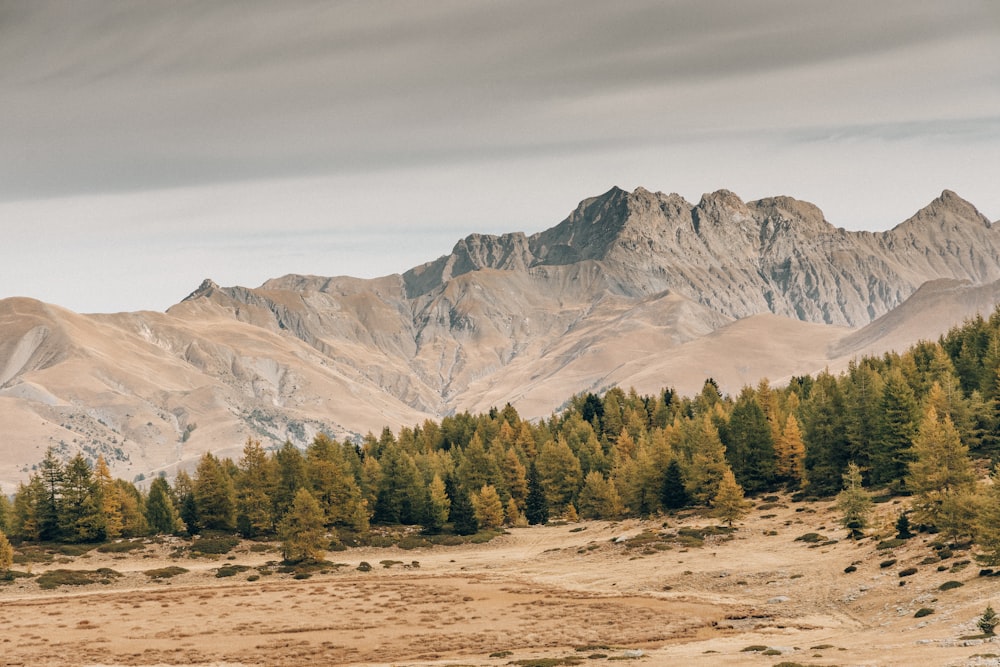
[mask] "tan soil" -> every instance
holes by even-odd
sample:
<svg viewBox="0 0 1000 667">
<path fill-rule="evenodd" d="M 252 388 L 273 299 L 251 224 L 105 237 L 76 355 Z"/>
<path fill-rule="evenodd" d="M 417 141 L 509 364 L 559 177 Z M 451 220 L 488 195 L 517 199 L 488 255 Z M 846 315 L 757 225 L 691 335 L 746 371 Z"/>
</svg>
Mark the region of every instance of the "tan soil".
<svg viewBox="0 0 1000 667">
<path fill-rule="evenodd" d="M 110 584 L 40 590 L 34 580 L 24 579 L 0 587 L 0 665 L 502 665 L 522 659 L 578 657 L 586 664 L 604 664 L 606 657 L 638 657 L 637 665 L 772 665 L 785 661 L 810 665 L 1000 665 L 1000 646 L 961 638 L 978 633 L 974 622 L 988 603 L 1000 604 L 1000 579 L 980 577 L 975 562 L 955 573 L 919 563 L 932 553 L 929 536 L 918 536 L 894 551 L 877 551 L 875 540 L 847 541 L 830 504 L 783 503 L 754 511 L 739 525 L 734 539 L 708 538 L 704 546 L 687 548 L 674 542 L 669 550 L 632 548 L 614 539 L 662 529 L 663 520 L 585 523 L 516 529 L 488 544 L 406 550 L 366 548 L 332 553 L 330 559 L 347 565 L 302 581 L 278 573 L 247 581 L 253 571 L 218 579 L 214 571 L 223 564 L 261 565 L 278 557 L 273 553 L 254 553 L 244 544 L 232 559 L 169 559 L 170 545 L 151 545 L 142 553 L 123 556 L 98 553 L 33 569 L 110 567 L 125 575 Z M 191 571 L 162 582 L 152 581 L 141 572 L 175 563 Z M 890 537 L 899 505 L 885 504 L 875 531 Z M 794 539 L 812 531 L 841 541 L 815 546 Z M 715 525 L 712 519 L 694 516 L 680 522 L 667 517 L 670 527 Z M 419 561 L 419 567 L 381 567 L 381 560 Z M 951 578 L 965 586 L 941 593 L 937 586 Z M 900 579 L 898 572 L 909 565 L 919 568 L 916 575 Z M 770 655 L 742 650 L 753 645 L 771 648 Z M 936 611 L 918 620 L 913 615 L 922 606 Z M 943 566 L 972 556 L 958 551 Z M 355 569 L 362 560 L 375 566 L 369 573 Z M 878 564 L 891 557 L 899 562 L 883 570 Z M 843 568 L 857 561 L 857 571 L 846 575 Z"/>
</svg>

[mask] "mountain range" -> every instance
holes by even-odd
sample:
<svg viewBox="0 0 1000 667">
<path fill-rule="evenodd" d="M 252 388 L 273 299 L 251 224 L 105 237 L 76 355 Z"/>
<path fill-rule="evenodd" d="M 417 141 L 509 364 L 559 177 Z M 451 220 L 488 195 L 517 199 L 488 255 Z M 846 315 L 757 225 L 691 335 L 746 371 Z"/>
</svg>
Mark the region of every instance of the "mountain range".
<svg viewBox="0 0 1000 667">
<path fill-rule="evenodd" d="M 168 311 L 83 315 L 21 296 L 0 301 L 0 485 L 9 492 L 51 446 L 67 457 L 80 450 L 93 458 L 102 453 L 116 474 L 132 478 L 189 465 L 206 450 L 237 457 L 247 437 L 304 444 L 320 430 L 341 438 L 419 423 L 459 411 L 481 411 L 510 402 L 526 418 L 547 416 L 572 394 L 623 385 L 648 394 L 668 385 L 690 395 L 710 376 L 728 393 L 766 377 L 777 384 L 793 375 L 844 368 L 851 357 L 903 349 L 920 339 L 933 339 L 971 315 L 990 312 L 1000 300 L 1000 228 L 950 190 L 911 217 L 886 232 L 851 232 L 831 225 L 815 205 L 783 196 L 746 202 L 727 190 L 710 193 L 694 205 L 675 194 L 615 189 L 581 202 L 560 224 L 537 234 L 471 235 L 459 241 L 450 254 L 402 273 L 373 279 L 286 275 L 255 288 L 218 286 L 209 279 Z"/>
</svg>

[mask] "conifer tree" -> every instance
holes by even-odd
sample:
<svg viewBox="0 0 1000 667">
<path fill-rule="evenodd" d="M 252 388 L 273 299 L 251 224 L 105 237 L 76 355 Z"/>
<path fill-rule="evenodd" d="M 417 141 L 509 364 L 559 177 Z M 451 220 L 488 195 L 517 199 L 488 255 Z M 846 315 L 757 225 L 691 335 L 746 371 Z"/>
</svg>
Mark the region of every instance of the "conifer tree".
<svg viewBox="0 0 1000 667">
<path fill-rule="evenodd" d="M 913 450 L 916 460 L 910 465 L 909 474 L 906 480 L 907 486 L 914 494 L 914 515 L 920 523 L 937 526 L 941 531 L 954 536 L 966 534 L 971 531 L 974 508 L 972 502 L 975 484 L 975 477 L 968 455 L 968 448 L 961 442 L 958 432 L 949 417 L 945 416 L 940 420 L 934 405 L 928 405 L 913 444 Z"/>
<path fill-rule="evenodd" d="M 737 520 L 747 512 L 747 503 L 744 498 L 744 491 L 737 481 L 731 469 L 727 469 L 724 473 L 712 504 L 715 516 L 723 521 L 730 527 Z"/>
<path fill-rule="evenodd" d="M 751 387 L 745 387 L 734 405 L 727 429 L 727 436 L 724 440 L 726 447 L 726 456 L 735 476 L 743 487 L 750 491 L 759 491 L 770 487 L 775 482 L 776 470 L 773 435 L 770 427 Z"/>
<path fill-rule="evenodd" d="M 684 473 L 686 488 L 693 502 L 707 506 L 717 491 L 723 475 L 728 466 L 725 456 L 725 450 L 717 430 L 708 414 L 682 423 L 682 433 L 688 448 L 693 453 Z"/>
<path fill-rule="evenodd" d="M 13 563 L 13 549 L 6 535 L 3 531 L 0 531 L 0 578 L 8 573 Z"/>
<path fill-rule="evenodd" d="M 423 506 L 427 491 L 419 472 L 411 456 L 395 445 L 387 446 L 381 461 L 381 475 L 374 510 L 374 521 L 387 523 L 418 524 L 423 517 L 425 510 Z"/>
<path fill-rule="evenodd" d="M 607 480 L 599 471 L 590 471 L 586 477 L 578 498 L 577 507 L 579 517 L 586 519 L 610 519 L 617 518 L 623 511 L 622 502 L 613 481 Z"/>
<path fill-rule="evenodd" d="M 852 361 L 849 365 L 848 374 L 844 380 L 845 390 L 845 425 L 848 442 L 850 458 L 863 469 L 870 468 L 870 456 L 872 448 L 881 433 L 883 413 L 881 407 L 884 383 L 880 375 L 868 363 Z"/>
<path fill-rule="evenodd" d="M 306 465 L 302 453 L 290 440 L 286 440 L 284 444 L 274 453 L 275 483 L 273 495 L 274 517 L 279 521 L 289 509 L 298 490 L 309 485 L 306 469 Z"/>
<path fill-rule="evenodd" d="M 886 374 L 880 405 L 882 415 L 880 432 L 872 443 L 870 478 L 872 485 L 891 485 L 896 488 L 901 488 L 913 458 L 912 445 L 919 417 L 919 408 L 912 389 L 899 368 L 892 368 Z"/>
<path fill-rule="evenodd" d="M 677 459 L 673 459 L 668 466 L 664 475 L 661 496 L 661 502 L 664 509 L 671 510 L 681 509 L 689 504 L 690 499 L 687 493 L 680 465 Z"/>
<path fill-rule="evenodd" d="M 104 539 L 115 539 L 122 535 L 124 528 L 122 510 L 123 500 L 120 489 L 112 477 L 103 455 L 99 455 L 94 469 L 94 479 L 99 500 Z"/>
<path fill-rule="evenodd" d="M 39 539 L 45 541 L 55 540 L 59 537 L 60 497 L 63 480 L 63 465 L 55 456 L 54 450 L 50 447 L 46 452 L 45 456 L 39 464 L 38 473 L 44 493 L 38 497 L 35 512 L 37 518 Z"/>
<path fill-rule="evenodd" d="M 98 489 L 89 465 L 81 454 L 76 454 L 63 469 L 62 481 L 59 494 L 59 534 L 61 539 L 74 543 L 96 541 L 102 538 L 104 529 L 99 500 L 97 496 Z"/>
<path fill-rule="evenodd" d="M 0 492 L 0 532 L 8 533 L 11 529 L 12 521 L 12 507 L 6 495 Z"/>
<path fill-rule="evenodd" d="M 297 492 L 290 509 L 282 521 L 279 532 L 282 543 L 282 555 L 285 561 L 292 563 L 322 560 L 329 542 L 324 524 L 325 516 L 319 504 L 305 487 Z"/>
<path fill-rule="evenodd" d="M 976 519 L 976 542 L 980 550 L 976 559 L 987 565 L 994 566 L 1000 565 L 1000 465 L 996 465 L 992 472 L 992 482 L 985 492 L 981 508 Z"/>
<path fill-rule="evenodd" d="M 454 532 L 458 535 L 471 535 L 476 533 L 479 528 L 475 515 L 473 506 L 468 493 L 449 478 L 448 487 L 451 503 L 449 515 L 449 519 L 452 523 Z"/>
<path fill-rule="evenodd" d="M 493 529 L 500 528 L 504 522 L 504 512 L 502 502 L 495 488 L 491 485 L 484 485 L 478 492 L 472 495 L 471 500 L 473 505 L 475 518 L 480 529 Z"/>
<path fill-rule="evenodd" d="M 993 636 L 996 628 L 1000 623 L 1000 618 L 993 609 L 991 605 L 988 605 L 983 614 L 977 621 L 977 625 L 983 634 L 989 636 Z"/>
<path fill-rule="evenodd" d="M 137 537 L 149 534 L 149 527 L 146 515 L 145 500 L 142 493 L 130 482 L 120 479 L 115 479 L 113 483 L 115 488 L 114 493 L 118 500 L 122 519 L 122 537 Z"/>
<path fill-rule="evenodd" d="M 483 441 L 479 434 L 475 433 L 464 450 L 454 450 L 456 457 L 455 473 L 459 484 L 471 493 L 488 484 L 495 485 L 501 479 L 501 475 L 494 462 L 487 452 Z"/>
<path fill-rule="evenodd" d="M 561 436 L 554 440 L 549 440 L 541 448 L 535 463 L 541 484 L 545 491 L 548 506 L 552 508 L 561 508 L 573 501 L 582 481 L 582 471 L 579 461 L 569 447 L 565 439 Z"/>
<path fill-rule="evenodd" d="M 179 516 L 189 535 L 197 534 L 201 527 L 199 522 L 198 509 L 194 494 L 194 483 L 189 474 L 184 470 L 179 470 L 174 481 L 174 496 L 176 500 L 176 507 Z"/>
<path fill-rule="evenodd" d="M 528 525 L 527 519 L 521 509 L 516 503 L 512 497 L 505 507 L 505 525 L 515 527 L 524 527 Z"/>
<path fill-rule="evenodd" d="M 28 484 L 20 483 L 14 497 L 11 520 L 10 519 L 12 534 L 23 540 L 32 541 L 39 541 L 41 537 L 41 526 L 40 507 L 46 492 L 40 477 L 32 474 Z"/>
<path fill-rule="evenodd" d="M 808 445 L 805 458 L 806 476 L 809 490 L 818 495 L 833 495 L 841 489 L 842 475 L 847 466 L 849 450 L 844 421 L 845 410 L 843 396 L 836 379 L 828 372 L 821 372 L 811 386 L 808 400 L 803 402 L 805 441 Z"/>
<path fill-rule="evenodd" d="M 424 528 L 428 533 L 436 534 L 441 531 L 448 519 L 451 505 L 451 501 L 447 495 L 446 486 L 439 475 L 435 474 L 428 488 L 429 497 L 426 506 L 426 517 L 423 522 Z"/>
<path fill-rule="evenodd" d="M 799 424 L 794 414 L 789 414 L 787 418 L 783 429 L 775 445 L 777 474 L 779 479 L 785 482 L 789 488 L 799 488 L 805 480 L 805 446 Z"/>
<path fill-rule="evenodd" d="M 146 505 L 148 525 L 154 534 L 167 535 L 182 533 L 186 529 L 175 507 L 167 481 L 161 477 L 157 477 L 151 484 Z"/>
<path fill-rule="evenodd" d="M 193 484 L 193 496 L 197 509 L 197 521 L 201 529 L 228 531 L 235 529 L 235 492 L 232 480 L 219 459 L 208 451 L 200 458 Z"/>
<path fill-rule="evenodd" d="M 505 452 L 503 457 L 502 474 L 505 487 L 510 497 L 522 513 L 527 497 L 527 469 L 520 460 L 513 446 L 510 446 Z"/>
<path fill-rule="evenodd" d="M 860 467 L 852 461 L 844 475 L 843 489 L 837 496 L 837 507 L 842 515 L 840 522 L 849 532 L 849 537 L 855 540 L 863 537 L 863 531 L 868 525 L 868 518 L 872 505 L 871 495 L 862 485 L 862 476 Z"/>
<path fill-rule="evenodd" d="M 341 446 L 322 433 L 317 435 L 307 449 L 305 459 L 305 468 L 311 494 L 324 512 L 327 526 L 350 525 L 356 513 L 357 504 L 362 501 L 362 494 Z M 401 485 L 407 483 L 412 487 L 420 487 L 415 481 L 412 458 L 404 454 L 399 446 L 383 437 L 384 445 L 379 445 L 384 459 L 394 463 L 392 483 Z M 404 506 L 418 508 L 422 505 L 415 497 L 422 489 L 408 487 L 407 494 L 400 496 L 397 511 Z M 417 523 L 419 519 L 408 510 L 405 523 Z M 395 523 L 401 521 L 398 514 L 384 520 Z"/>
<path fill-rule="evenodd" d="M 244 537 L 252 538 L 273 533 L 275 527 L 273 495 L 276 484 L 274 468 L 259 440 L 249 438 L 244 446 L 243 453 L 238 465 L 239 471 L 235 482 L 236 500 L 236 527 Z"/>
<path fill-rule="evenodd" d="M 527 520 L 530 525 L 544 524 L 548 522 L 549 514 L 549 507 L 544 489 L 536 466 L 533 460 L 529 466 L 528 475 L 528 493 L 526 501 L 525 515 Z"/>
</svg>

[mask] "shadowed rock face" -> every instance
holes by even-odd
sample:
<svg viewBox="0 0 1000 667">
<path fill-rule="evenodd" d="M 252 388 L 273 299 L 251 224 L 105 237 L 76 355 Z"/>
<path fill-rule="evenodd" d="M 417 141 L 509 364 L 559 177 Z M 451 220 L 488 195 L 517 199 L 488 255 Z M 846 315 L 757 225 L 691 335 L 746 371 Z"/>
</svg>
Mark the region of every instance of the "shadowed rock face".
<svg viewBox="0 0 1000 667">
<path fill-rule="evenodd" d="M 978 283 L 1000 279 L 1000 233 L 970 204 L 948 191 L 898 227 L 884 233 L 848 232 L 830 225 L 816 206 L 787 197 L 774 197 L 746 203 L 725 189 L 705 196 L 694 206 L 675 194 L 653 193 L 641 188 L 630 194 L 616 188 L 599 197 L 586 200 L 559 225 L 536 235 L 472 236 L 458 243 L 453 253 L 403 275 L 409 297 L 428 294 L 451 278 L 483 268 L 523 271 L 540 266 L 570 265 L 585 259 L 600 262 L 610 288 L 628 297 L 641 297 L 669 289 L 735 319 L 766 312 L 807 321 L 860 327 L 896 307 L 925 281 L 941 278 L 959 278 Z"/>
<path fill-rule="evenodd" d="M 451 254 L 400 274 L 371 279 L 290 275 L 270 280 L 258 288 L 221 287 L 209 280 L 168 312 L 83 316 L 27 299 L 0 300 L 0 417 L 8 450 L 0 462 L 0 482 L 16 479 L 21 466 L 35 463 L 48 443 L 106 454 L 118 472 L 145 472 L 187 462 L 208 449 L 237 454 L 246 437 L 305 443 L 320 429 L 340 437 L 511 402 L 527 418 L 547 415 L 574 392 L 603 390 L 618 383 L 651 393 L 666 385 L 691 394 L 711 375 L 730 393 L 765 376 L 774 381 L 838 364 L 839 357 L 935 337 L 964 316 L 990 308 L 1000 280 L 1000 233 L 971 205 L 949 191 L 887 233 L 849 232 L 831 226 L 817 207 L 785 196 L 745 202 L 728 190 L 707 194 L 694 206 L 676 194 L 615 190 L 583 201 L 561 224 L 537 234 L 472 235 L 458 242 Z M 938 281 L 918 295 L 919 307 L 897 309 L 927 281 Z"/>
</svg>

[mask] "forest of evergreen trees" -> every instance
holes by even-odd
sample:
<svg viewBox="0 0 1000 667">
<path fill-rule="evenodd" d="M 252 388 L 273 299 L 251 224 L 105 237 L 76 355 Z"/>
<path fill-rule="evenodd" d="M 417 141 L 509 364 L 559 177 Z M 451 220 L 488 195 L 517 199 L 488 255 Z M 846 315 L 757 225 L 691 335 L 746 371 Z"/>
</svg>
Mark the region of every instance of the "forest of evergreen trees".
<svg viewBox="0 0 1000 667">
<path fill-rule="evenodd" d="M 92 463 L 80 455 L 63 463 L 50 450 L 28 482 L 21 485 L 12 499 L 0 498 L 0 529 L 15 540 L 83 542 L 153 534 L 193 534 L 210 529 L 266 538 L 301 528 L 307 514 L 333 535 L 366 533 L 371 523 L 420 525 L 427 533 L 471 534 L 482 528 L 545 522 L 551 517 L 611 518 L 648 515 L 689 506 L 718 506 L 722 517 L 743 495 L 785 489 L 806 497 L 829 497 L 840 492 L 851 465 L 851 486 L 913 496 L 914 524 L 958 538 L 975 537 L 986 552 L 1000 557 L 1000 486 L 984 481 L 1000 452 L 1000 308 L 987 319 L 978 317 L 948 331 L 938 342 L 921 342 L 905 353 L 861 358 L 842 373 L 797 377 L 779 389 L 764 380 L 733 397 L 721 395 L 714 381 L 707 380 L 698 396 L 684 397 L 669 389 L 651 397 L 613 387 L 602 396 L 589 393 L 574 396 L 561 412 L 538 422 L 523 421 L 511 405 L 479 415 L 461 414 L 353 442 L 337 442 L 320 433 L 303 452 L 290 443 L 269 452 L 251 439 L 238 462 L 205 454 L 192 474 L 181 472 L 172 483 L 158 477 L 144 493 L 128 482 L 112 478 L 102 459 Z"/>
</svg>

